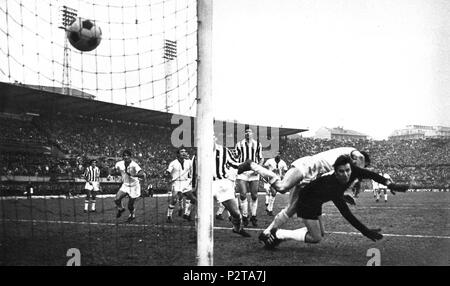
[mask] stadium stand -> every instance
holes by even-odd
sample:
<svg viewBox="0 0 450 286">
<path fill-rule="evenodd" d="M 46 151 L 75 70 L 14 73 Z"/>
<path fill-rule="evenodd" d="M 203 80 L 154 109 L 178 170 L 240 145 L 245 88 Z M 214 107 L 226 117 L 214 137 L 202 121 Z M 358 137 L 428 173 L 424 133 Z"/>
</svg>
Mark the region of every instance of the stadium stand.
<svg viewBox="0 0 450 286">
<path fill-rule="evenodd" d="M 21 89 L 16 90 L 10 86 L 13 91 L 2 94 L 8 104 L 0 113 L 0 131 L 3 135 L 0 140 L 0 158 L 3 163 L 0 169 L 2 181 L 14 182 L 17 176 L 26 176 L 22 181 L 45 179 L 52 182 L 72 181 L 76 178 L 81 178 L 88 159 L 97 158 L 102 176 L 107 182 L 116 183 L 116 179 L 108 176 L 113 165 L 121 156 L 123 149 L 133 149 L 135 159 L 149 175 L 151 183 L 155 186 L 160 186 L 167 163 L 174 158 L 174 149 L 170 143 L 171 130 L 170 115 L 161 112 L 145 111 L 135 108 L 88 100 L 35 91 L 35 97 L 26 92 L 22 98 Z M 351 146 L 368 151 L 372 158 L 372 167 L 376 170 L 386 170 L 394 180 L 404 182 L 408 180 L 415 185 L 449 188 L 450 180 L 450 139 L 426 139 L 395 141 L 355 140 L 349 141 L 305 138 L 287 139 L 286 135 L 300 132 L 301 130 L 285 130 L 280 143 L 280 148 L 285 160 L 290 163 L 298 158 L 342 146 Z M 189 148 L 189 154 L 194 155 L 196 150 Z M 47 184 L 40 188 L 45 191 Z M 69 103 L 74 106 L 68 108 Z"/>
<path fill-rule="evenodd" d="M 144 168 L 156 186 L 161 178 L 168 163 L 173 157 L 174 148 L 170 145 L 170 130 L 163 128 L 156 128 L 140 124 L 114 122 L 91 118 L 73 117 L 58 115 L 50 118 L 40 117 L 33 119 L 32 123 L 23 124 L 17 120 L 7 119 L 8 124 L 2 125 L 3 132 L 8 135 L 3 139 L 15 139 L 21 141 L 31 140 L 36 144 L 44 144 L 51 141 L 65 154 L 63 158 L 45 154 L 3 151 L 0 158 L 5 163 L 1 170 L 2 175 L 17 176 L 49 176 L 53 174 L 57 176 L 80 177 L 89 158 L 98 158 L 102 177 L 106 178 L 114 162 L 120 158 L 121 150 L 128 149 L 134 150 L 136 159 Z M 353 146 L 361 150 L 367 150 L 372 157 L 372 165 L 375 170 L 387 170 L 396 181 L 404 181 L 411 177 L 415 184 L 438 186 L 437 185 L 449 185 L 449 171 L 450 167 L 448 162 L 450 146 L 450 141 L 443 139 L 427 139 L 400 141 L 374 141 L 368 140 L 344 141 L 304 138 L 282 140 L 281 150 L 288 162 L 292 162 L 297 158 L 313 154 L 341 146 Z M 51 134 L 51 138 L 47 138 L 44 134 Z M 195 150 L 189 150 L 192 155 Z"/>
<path fill-rule="evenodd" d="M 449 186 L 450 182 L 450 140 L 446 139 L 425 139 L 396 141 L 386 140 L 354 140 L 350 141 L 303 138 L 287 140 L 283 142 L 282 147 L 285 158 L 290 162 L 297 158 L 317 153 L 338 147 L 347 146 L 351 146 L 361 150 L 367 151 L 371 156 L 372 168 L 376 170 L 383 170 L 390 174 L 393 179 L 400 182 L 405 182 L 411 179 L 414 185 L 433 186 Z"/>
</svg>

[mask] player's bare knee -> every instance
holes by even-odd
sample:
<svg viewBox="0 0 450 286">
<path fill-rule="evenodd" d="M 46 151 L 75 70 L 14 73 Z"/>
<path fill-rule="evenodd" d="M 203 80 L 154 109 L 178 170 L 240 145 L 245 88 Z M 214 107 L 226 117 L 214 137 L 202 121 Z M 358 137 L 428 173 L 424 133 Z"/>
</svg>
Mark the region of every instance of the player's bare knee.
<svg viewBox="0 0 450 286">
<path fill-rule="evenodd" d="M 116 195 L 114 201 L 115 203 L 116 201 L 116 203 L 121 201 L 122 197 L 122 193 L 119 191 Z"/>
<path fill-rule="evenodd" d="M 237 219 L 240 220 L 240 212 L 236 211 L 238 210 L 232 209 L 231 210 L 227 210 L 229 211 L 231 216 L 233 219 Z"/>
<path fill-rule="evenodd" d="M 292 210 L 288 209 L 285 211 L 286 216 L 289 218 L 293 217 L 296 213 L 296 210 Z"/>
<path fill-rule="evenodd" d="M 240 213 L 238 209 L 233 207 L 229 207 L 231 206 L 227 204 L 224 204 L 224 205 L 228 212 L 229 210 L 230 215 L 234 218 L 240 219 Z"/>
<path fill-rule="evenodd" d="M 289 205 L 289 206 L 285 208 L 285 212 L 288 217 L 292 217 L 297 211 L 295 207 L 295 205 Z"/>
<path fill-rule="evenodd" d="M 280 181 L 279 181 L 271 186 L 278 192 L 283 194 L 287 192 L 290 189 L 288 185 Z"/>
<path fill-rule="evenodd" d="M 234 224 L 240 223 L 240 217 L 238 214 L 237 216 L 230 213 L 231 215 L 231 222 Z"/>
</svg>

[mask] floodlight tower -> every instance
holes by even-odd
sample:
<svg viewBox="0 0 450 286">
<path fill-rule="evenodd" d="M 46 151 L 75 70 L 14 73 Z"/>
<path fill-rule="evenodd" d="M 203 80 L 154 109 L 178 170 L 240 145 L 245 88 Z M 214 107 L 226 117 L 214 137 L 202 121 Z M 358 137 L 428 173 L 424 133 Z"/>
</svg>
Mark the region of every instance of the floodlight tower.
<svg viewBox="0 0 450 286">
<path fill-rule="evenodd" d="M 164 54 L 163 58 L 165 59 L 165 98 L 166 96 L 165 103 L 165 109 L 168 113 L 170 108 L 169 103 L 169 94 L 175 90 L 174 79 L 175 75 L 174 60 L 177 56 L 177 42 L 175 41 L 166 39 L 164 46 Z"/>
<path fill-rule="evenodd" d="M 61 9 L 62 17 L 62 24 L 59 28 L 65 31 L 64 39 L 65 37 L 64 44 L 63 69 L 62 84 L 62 93 L 64 94 L 71 95 L 71 91 L 70 87 L 71 83 L 70 78 L 70 50 L 66 33 L 70 25 L 76 20 L 77 14 L 77 10 L 71 8 L 64 5 Z"/>
</svg>

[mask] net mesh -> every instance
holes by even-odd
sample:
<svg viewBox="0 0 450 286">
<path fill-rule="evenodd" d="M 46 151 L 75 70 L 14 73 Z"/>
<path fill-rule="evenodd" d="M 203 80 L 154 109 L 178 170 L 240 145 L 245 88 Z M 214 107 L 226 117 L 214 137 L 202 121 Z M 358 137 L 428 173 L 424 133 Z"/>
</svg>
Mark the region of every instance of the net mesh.
<svg viewBox="0 0 450 286">
<path fill-rule="evenodd" d="M 167 224 L 167 213 L 170 196 L 170 186 L 164 178 L 164 171 L 175 156 L 170 140 L 170 130 L 161 126 L 153 126 L 131 122 L 115 122 L 93 115 L 62 114 L 49 103 L 48 113 L 32 118 L 11 114 L 4 105 L 0 113 L 1 143 L 1 161 L 6 163 L 1 171 L 1 254 L 0 265 L 64 265 L 73 258 L 71 248 L 81 251 L 81 265 L 195 265 L 195 208 L 190 221 L 178 216 L 179 204 L 175 206 L 173 223 Z M 197 4 L 195 0 L 105 1 L 0 0 L 0 81 L 42 90 L 106 102 L 191 116 L 195 116 L 197 84 Z M 128 209 L 120 218 L 116 218 L 115 195 L 121 184 L 119 176 L 109 176 L 111 168 L 120 159 L 123 149 L 132 149 L 134 159 L 148 174 L 147 180 L 142 182 L 142 192 L 151 185 L 156 195 L 139 197 L 135 204 L 136 220 L 127 224 Z M 103 31 L 100 43 L 93 51 L 82 52 L 70 44 L 66 36 L 67 25 L 63 23 L 64 16 L 68 11 L 81 18 L 90 20 Z M 82 175 L 91 158 L 97 158 L 101 171 L 101 191 L 97 194 L 95 212 L 84 212 L 85 201 L 91 202 L 85 195 L 85 182 Z M 122 204 L 127 208 L 127 197 Z"/>
<path fill-rule="evenodd" d="M 144 1 L 109 1 L 105 2 L 91 1 L 36 1 L 13 0 L 0 2 L 0 56 L 2 63 L 0 70 L 0 80 L 4 81 L 52 88 L 59 92 L 63 86 L 102 101 L 191 115 L 195 114 L 197 55 L 197 29 L 196 0 Z M 76 16 L 91 20 L 102 30 L 101 44 L 92 52 L 81 52 L 69 44 L 66 50 L 66 36 L 62 21 L 64 7 L 75 10 Z M 167 39 L 176 43 L 176 54 L 170 58 L 165 57 Z"/>
</svg>

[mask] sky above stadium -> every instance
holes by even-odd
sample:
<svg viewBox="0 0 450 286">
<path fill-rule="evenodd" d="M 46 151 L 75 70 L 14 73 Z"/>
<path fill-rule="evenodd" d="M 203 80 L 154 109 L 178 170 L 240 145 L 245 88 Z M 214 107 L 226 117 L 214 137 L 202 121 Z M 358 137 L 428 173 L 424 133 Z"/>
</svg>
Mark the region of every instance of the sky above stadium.
<svg viewBox="0 0 450 286">
<path fill-rule="evenodd" d="M 413 124 L 450 126 L 450 2 L 444 0 L 213 0 L 213 104 L 215 119 L 232 120 L 254 124 L 311 129 L 304 135 L 312 135 L 320 127 L 342 127 L 364 133 L 376 139 L 385 139 L 394 130 Z M 164 39 L 172 38 L 177 40 L 177 87 L 169 98 L 170 112 L 195 115 L 196 55 L 196 35 L 195 0 L 171 0 L 137 1 L 111 0 L 107 2 L 84 0 L 74 1 L 64 0 L 26 1 L 0 1 L 0 79 L 33 84 L 59 86 L 62 80 L 64 33 L 59 28 L 60 6 L 65 4 L 77 9 L 80 17 L 95 19 L 102 28 L 103 40 L 95 51 L 82 54 L 72 49 L 70 64 L 70 80 L 73 87 L 95 95 L 98 100 L 164 111 L 167 104 L 165 79 L 167 70 L 162 56 Z"/>
<path fill-rule="evenodd" d="M 289 127 L 306 127 L 314 131 L 321 126 L 332 127 L 340 126 L 367 134 L 377 139 L 384 139 L 394 130 L 410 124 L 437 125 L 450 126 L 450 1 L 400 0 L 367 0 L 361 1 L 339 0 L 320 1 L 278 0 L 214 0 L 213 86 L 216 117 L 228 119 L 239 118 L 240 120 Z"/>
</svg>

